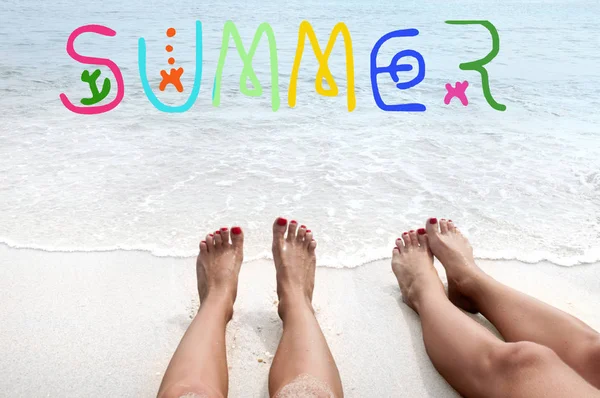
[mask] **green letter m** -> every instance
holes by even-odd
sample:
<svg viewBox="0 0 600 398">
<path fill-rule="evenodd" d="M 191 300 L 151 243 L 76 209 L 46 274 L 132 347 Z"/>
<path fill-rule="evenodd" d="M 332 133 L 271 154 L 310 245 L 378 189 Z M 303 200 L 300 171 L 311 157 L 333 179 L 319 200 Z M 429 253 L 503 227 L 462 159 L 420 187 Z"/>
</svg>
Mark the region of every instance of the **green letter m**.
<svg viewBox="0 0 600 398">
<path fill-rule="evenodd" d="M 273 112 L 279 108 L 280 103 L 278 81 L 278 69 L 277 50 L 274 33 L 270 25 L 265 22 L 259 25 L 248 53 L 246 52 L 235 24 L 231 21 L 227 21 L 224 26 L 223 35 L 223 40 L 219 59 L 214 82 L 212 97 L 214 106 L 219 106 L 220 102 L 220 92 L 222 75 L 225 61 L 229 45 L 229 37 L 232 37 L 244 66 L 240 78 L 240 90 L 244 95 L 256 97 L 262 95 L 263 90 L 252 66 L 252 60 L 255 54 L 259 42 L 262 37 L 263 33 L 267 36 L 269 47 L 271 70 L 271 84 L 272 106 Z M 253 87 L 250 89 L 247 84 L 247 79 L 250 79 Z"/>
</svg>

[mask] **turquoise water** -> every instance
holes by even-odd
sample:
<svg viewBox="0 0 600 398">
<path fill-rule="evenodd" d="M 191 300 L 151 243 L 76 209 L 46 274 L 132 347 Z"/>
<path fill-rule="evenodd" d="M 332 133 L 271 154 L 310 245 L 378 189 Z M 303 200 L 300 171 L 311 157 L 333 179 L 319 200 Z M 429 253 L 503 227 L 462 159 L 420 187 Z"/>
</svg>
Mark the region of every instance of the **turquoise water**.
<svg viewBox="0 0 600 398">
<path fill-rule="evenodd" d="M 319 241 L 319 265 L 352 267 L 389 255 L 394 239 L 405 230 L 421 226 L 428 216 L 450 217 L 470 236 L 478 257 L 532 262 L 545 259 L 564 266 L 600 260 L 600 162 L 599 27 L 600 3 L 594 1 L 510 2 L 457 1 L 403 2 L 310 1 L 291 5 L 286 2 L 181 2 L 172 10 L 163 1 L 135 2 L 104 1 L 101 5 L 71 1 L 3 3 L 0 7 L 0 106 L 0 241 L 12 246 L 54 250 L 148 250 L 156 255 L 193 256 L 202 235 L 224 225 L 240 224 L 247 230 L 247 259 L 269 256 L 270 222 L 279 214 L 308 224 Z M 112 38 L 88 35 L 75 42 L 79 53 L 112 59 L 121 69 L 125 82 L 125 98 L 116 110 L 95 117 L 72 114 L 59 101 L 60 92 L 75 101 L 90 94 L 79 78 L 84 67 L 66 55 L 67 36 L 78 26 L 93 23 L 107 25 L 118 33 Z M 314 92 L 317 64 L 310 50 L 305 52 L 299 73 L 296 109 L 287 107 L 289 83 L 301 20 L 310 20 L 323 47 L 335 22 L 346 22 L 353 40 L 357 104 L 355 112 L 347 112 L 345 61 L 342 40 L 337 42 L 329 62 L 340 89 L 340 97 L 324 98 Z M 271 23 L 277 37 L 281 109 L 271 112 L 268 47 L 265 40 L 259 47 L 253 66 L 266 94 L 258 98 L 246 97 L 238 91 L 242 64 L 231 41 L 224 72 L 220 108 L 212 107 L 211 95 L 225 20 L 234 20 L 247 47 L 261 21 Z M 379 80 L 388 101 L 425 103 L 426 113 L 385 113 L 375 106 L 370 83 L 369 56 L 374 43 L 388 31 L 419 28 L 419 37 L 392 40 L 382 47 L 381 64 L 388 63 L 394 53 L 410 47 L 425 56 L 425 81 L 402 93 L 382 76 Z M 164 102 L 175 106 L 186 101 L 193 82 L 195 41 L 194 23 L 198 18 L 203 24 L 204 57 L 201 90 L 195 105 L 184 114 L 164 114 L 153 108 L 143 92 L 137 65 L 137 40 L 147 39 L 150 83 Z M 448 19 L 489 19 L 500 32 L 500 53 L 488 67 L 494 98 L 507 106 L 507 112 L 494 111 L 485 101 L 477 73 L 459 70 L 458 64 L 483 57 L 491 47 L 490 35 L 482 28 L 446 25 Z M 168 67 L 164 45 L 174 44 L 175 67 L 184 66 L 184 93 L 157 91 L 160 70 Z M 469 80 L 469 106 L 444 105 L 445 83 Z M 165 29 L 176 27 L 176 38 L 167 39 Z M 408 81 L 416 71 L 402 72 Z"/>
</svg>

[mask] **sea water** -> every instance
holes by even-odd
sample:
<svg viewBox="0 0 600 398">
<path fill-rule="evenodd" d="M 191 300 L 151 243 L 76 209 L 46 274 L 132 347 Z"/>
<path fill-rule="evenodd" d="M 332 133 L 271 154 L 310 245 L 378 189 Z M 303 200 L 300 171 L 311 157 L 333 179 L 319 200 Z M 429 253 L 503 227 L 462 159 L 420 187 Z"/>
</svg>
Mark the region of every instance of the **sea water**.
<svg viewBox="0 0 600 398">
<path fill-rule="evenodd" d="M 57 251 L 146 250 L 160 256 L 193 256 L 203 235 L 223 226 L 242 225 L 246 236 L 246 259 L 269 256 L 271 223 L 279 215 L 311 227 L 318 242 L 318 263 L 325 266 L 350 267 L 390 256 L 394 240 L 404 231 L 421 227 L 429 216 L 451 218 L 469 236 L 478 257 L 571 265 L 600 260 L 600 41 L 600 2 L 593 0 L 518 1 L 255 1 L 106 1 L 94 3 L 65 0 L 46 2 L 27 0 L 0 4 L 0 241 L 11 246 Z M 87 85 L 79 80 L 82 70 L 96 68 L 75 62 L 64 49 L 73 29 L 93 22 L 116 30 L 115 38 L 89 34 L 79 37 L 74 48 L 81 54 L 113 59 L 125 78 L 125 99 L 114 111 L 94 117 L 68 112 L 58 98 L 63 92 L 76 104 L 90 93 Z M 296 108 L 287 107 L 287 95 L 301 20 L 312 23 L 323 49 L 336 22 L 346 22 L 353 40 L 357 104 L 354 112 L 347 111 L 347 82 L 343 40 L 338 40 L 329 63 L 341 92 L 338 97 L 321 97 L 314 91 L 317 63 L 308 43 L 300 67 Z M 242 63 L 231 41 L 222 80 L 221 106 L 212 107 L 211 93 L 222 40 L 223 24 L 233 19 L 248 49 L 258 24 L 269 21 L 276 34 L 282 106 L 276 113 L 271 110 L 269 57 L 266 39 L 260 44 L 253 64 L 265 94 L 251 99 L 238 91 Z M 402 49 L 417 49 L 425 58 L 426 74 L 423 83 L 401 93 L 387 76 L 378 78 L 387 102 L 419 102 L 428 106 L 425 113 L 384 112 L 374 104 L 369 71 L 369 54 L 376 41 L 391 30 L 418 28 L 418 37 L 393 39 L 382 47 L 379 64 L 387 64 Z M 149 82 L 161 100 L 174 106 L 185 103 L 193 85 L 196 19 L 203 21 L 203 74 L 200 94 L 194 106 L 184 114 L 165 114 L 152 107 L 142 90 L 137 63 L 138 38 L 147 39 Z M 460 70 L 458 64 L 482 58 L 491 50 L 491 35 L 482 27 L 446 25 L 448 19 L 488 19 L 498 28 L 501 51 L 488 67 L 493 98 L 507 106 L 505 113 L 492 109 L 484 99 L 479 74 Z M 161 93 L 157 87 L 170 55 L 184 69 L 182 94 L 171 87 Z M 443 104 L 446 83 L 469 80 L 467 108 L 455 98 L 450 105 Z M 400 74 L 404 82 L 416 76 L 416 70 Z M 169 26 L 178 29 L 174 39 L 164 35 Z M 169 56 L 164 49 L 168 43 L 175 48 Z M 113 77 L 103 66 L 103 76 Z"/>
</svg>

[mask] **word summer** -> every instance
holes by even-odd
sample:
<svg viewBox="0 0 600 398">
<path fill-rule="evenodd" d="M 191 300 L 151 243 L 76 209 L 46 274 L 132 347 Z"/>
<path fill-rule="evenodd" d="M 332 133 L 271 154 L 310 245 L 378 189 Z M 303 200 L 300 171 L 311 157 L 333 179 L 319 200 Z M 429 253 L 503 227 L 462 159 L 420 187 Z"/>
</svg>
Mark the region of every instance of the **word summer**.
<svg viewBox="0 0 600 398">
<path fill-rule="evenodd" d="M 314 87 L 319 95 L 333 97 L 338 95 L 338 87 L 329 68 L 328 61 L 339 34 L 343 37 L 345 51 L 347 82 L 347 108 L 350 113 L 356 106 L 354 75 L 354 61 L 351 35 L 346 25 L 342 22 L 337 23 L 332 30 L 325 51 L 321 48 L 312 25 L 304 20 L 300 25 L 297 46 L 292 68 L 287 99 L 289 107 L 295 108 L 298 74 L 307 38 L 319 64 Z M 240 80 L 240 91 L 247 96 L 258 97 L 264 93 L 252 66 L 252 61 L 263 34 L 267 39 L 269 48 L 271 81 L 271 100 L 273 112 L 280 108 L 278 57 L 274 31 L 267 22 L 258 26 L 248 52 L 244 46 L 236 25 L 231 21 L 227 21 L 224 26 L 222 45 L 215 75 L 212 96 L 212 104 L 218 107 L 220 103 L 221 81 L 230 41 L 232 38 L 243 64 Z M 425 76 L 425 60 L 418 51 L 407 49 L 397 52 L 387 66 L 378 66 L 377 59 L 381 46 L 390 39 L 419 36 L 418 29 L 404 29 L 390 32 L 384 35 L 375 43 L 370 55 L 370 74 L 373 97 L 377 106 L 384 111 L 425 112 L 426 106 L 420 103 L 386 103 L 382 98 L 377 79 L 378 75 L 387 74 L 398 90 L 407 90 L 422 82 Z M 70 57 L 83 64 L 107 66 L 113 74 L 117 87 L 116 97 L 110 102 L 103 105 L 98 104 L 108 97 L 112 87 L 110 78 L 104 78 L 100 90 L 97 83 L 101 73 L 99 68 L 92 72 L 84 70 L 81 75 L 81 80 L 89 85 L 92 97 L 80 99 L 82 106 L 74 105 L 64 93 L 59 96 L 66 109 L 79 114 L 98 114 L 108 112 L 115 108 L 124 98 L 125 87 L 122 74 L 118 66 L 109 59 L 79 55 L 74 49 L 74 41 L 83 33 L 93 33 L 105 36 L 116 36 L 116 31 L 101 25 L 85 25 L 74 30 L 69 36 L 66 49 Z M 144 37 L 138 40 L 138 66 L 143 89 L 150 102 L 160 111 L 172 113 L 184 112 L 191 108 L 199 94 L 202 75 L 202 23 L 196 20 L 196 66 L 193 85 L 187 100 L 184 104 L 177 106 L 166 105 L 159 100 L 148 82 L 146 62 L 146 43 Z M 493 24 L 485 20 L 448 20 L 447 25 L 481 25 L 490 32 L 492 40 L 492 49 L 486 56 L 480 59 L 459 64 L 461 70 L 477 72 L 481 77 L 483 94 L 488 104 L 495 110 L 506 111 L 506 106 L 495 101 L 491 93 L 488 72 L 484 67 L 498 55 L 500 46 L 498 32 Z M 170 84 L 179 92 L 185 91 L 181 79 L 184 72 L 184 67 L 172 68 L 168 71 L 163 69 L 160 73 L 162 79 L 157 89 L 164 91 Z M 464 106 L 468 105 L 466 91 L 469 85 L 467 81 L 445 84 L 446 92 L 444 102 L 447 106 L 453 98 L 457 98 Z M 407 81 L 400 81 L 399 72 L 413 71 L 413 65 L 399 62 L 404 58 L 414 58 L 418 69 L 415 77 Z M 165 33 L 171 39 L 177 35 L 176 29 L 170 27 Z M 164 48 L 170 56 L 174 47 L 170 44 Z M 176 63 L 172 55 L 167 61 L 171 67 Z M 326 89 L 323 84 L 323 79 L 328 84 Z M 253 87 L 248 87 L 249 80 Z"/>
</svg>

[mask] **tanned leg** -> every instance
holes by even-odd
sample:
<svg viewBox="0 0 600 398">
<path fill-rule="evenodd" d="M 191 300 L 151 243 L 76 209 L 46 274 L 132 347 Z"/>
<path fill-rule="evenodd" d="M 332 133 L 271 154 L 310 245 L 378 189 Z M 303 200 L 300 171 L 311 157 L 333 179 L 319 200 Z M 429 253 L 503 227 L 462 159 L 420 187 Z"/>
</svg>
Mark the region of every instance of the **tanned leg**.
<svg viewBox="0 0 600 398">
<path fill-rule="evenodd" d="M 432 251 L 445 268 L 448 276 L 449 298 L 453 303 L 470 312 L 481 312 L 498 330 L 506 340 L 511 342 L 526 341 L 534 342 L 548 347 L 555 351 L 562 360 L 576 371 L 591 384 L 600 389 L 600 334 L 580 320 L 558 309 L 503 284 L 484 273 L 475 263 L 471 246 L 452 221 L 431 219 L 427 221 L 427 233 Z"/>
<path fill-rule="evenodd" d="M 278 217 L 273 226 L 273 253 L 277 277 L 277 290 L 279 298 L 279 315 L 283 322 L 283 334 L 271 367 L 269 378 L 269 390 L 271 395 L 281 398 L 298 397 L 339 398 L 343 397 L 342 385 L 337 367 L 313 311 L 312 302 L 316 262 L 315 250 L 316 246 L 312 232 L 303 225 L 299 226 L 295 221 L 291 221 L 288 226 L 287 220 Z"/>
<path fill-rule="evenodd" d="M 225 340 L 226 326 L 233 314 L 233 306 L 237 291 L 238 277 L 243 258 L 243 236 L 241 228 L 233 227 L 230 233 L 227 227 L 206 236 L 206 240 L 201 242 L 199 255 L 196 264 L 199 294 L 201 303 L 200 309 L 183 337 L 169 364 L 158 393 L 159 398 L 199 398 L 226 397 L 228 392 L 228 373 Z"/>
</svg>

